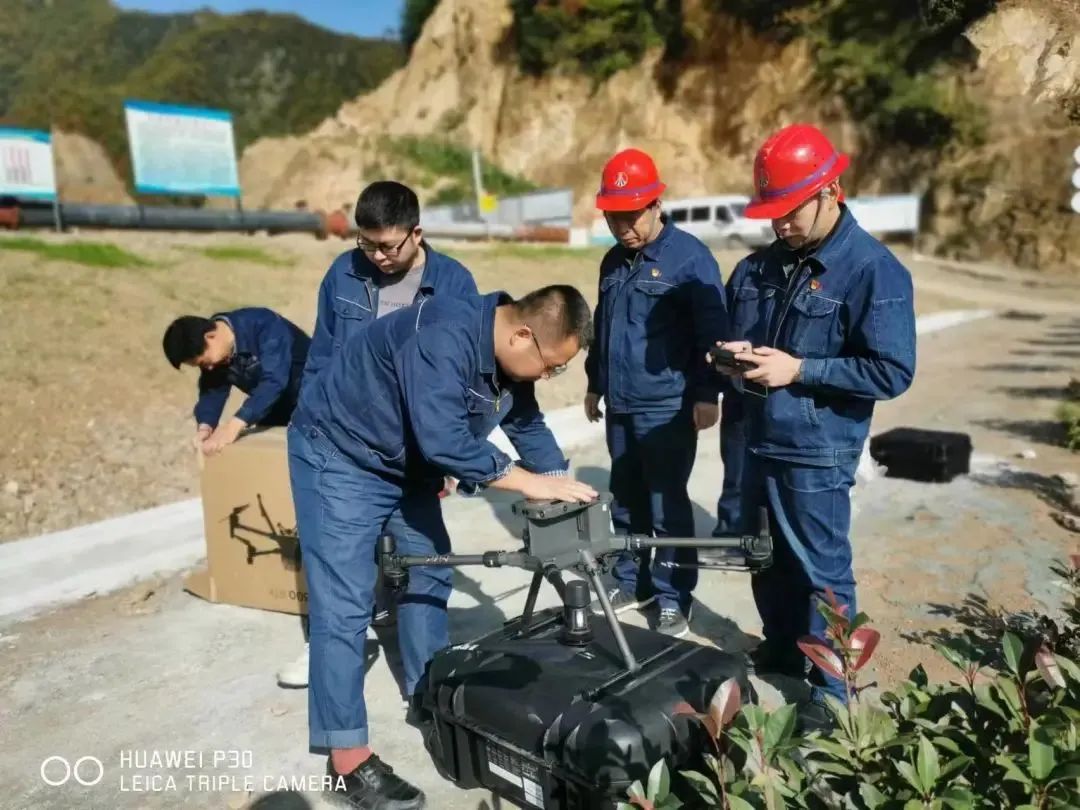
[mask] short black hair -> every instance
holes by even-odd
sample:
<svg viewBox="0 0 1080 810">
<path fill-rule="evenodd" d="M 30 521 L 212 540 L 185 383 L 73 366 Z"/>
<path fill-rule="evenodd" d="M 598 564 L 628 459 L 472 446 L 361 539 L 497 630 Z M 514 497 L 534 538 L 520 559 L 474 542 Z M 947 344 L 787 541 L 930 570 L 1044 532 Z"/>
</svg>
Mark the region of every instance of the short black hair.
<svg viewBox="0 0 1080 810">
<path fill-rule="evenodd" d="M 215 322 L 205 317 L 186 315 L 175 319 L 166 329 L 163 338 L 163 347 L 165 355 L 174 368 L 179 369 L 182 363 L 193 360 L 203 353 L 206 347 L 206 335 L 215 329 Z"/>
<path fill-rule="evenodd" d="M 358 199 L 355 212 L 355 221 L 358 228 L 375 230 L 399 227 L 410 232 L 419 225 L 420 209 L 418 197 L 412 189 L 398 182 L 392 181 L 377 181 L 364 188 Z"/>
<path fill-rule="evenodd" d="M 591 343 L 593 335 L 592 310 L 581 292 L 571 285 L 558 284 L 536 289 L 514 303 L 518 316 L 552 343 L 558 343 L 572 337 L 578 338 L 580 349 L 586 349 Z"/>
</svg>

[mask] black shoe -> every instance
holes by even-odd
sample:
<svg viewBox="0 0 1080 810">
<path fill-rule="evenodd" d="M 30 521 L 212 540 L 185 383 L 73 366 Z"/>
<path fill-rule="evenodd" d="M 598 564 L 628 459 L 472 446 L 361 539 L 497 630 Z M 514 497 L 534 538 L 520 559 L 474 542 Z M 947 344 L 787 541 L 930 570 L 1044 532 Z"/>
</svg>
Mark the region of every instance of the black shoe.
<svg viewBox="0 0 1080 810">
<path fill-rule="evenodd" d="M 807 735 L 813 732 L 819 732 L 826 735 L 835 728 L 835 719 L 829 709 L 823 704 L 813 701 L 807 701 L 797 704 L 795 734 L 800 735 Z"/>
<path fill-rule="evenodd" d="M 790 649 L 786 649 L 775 643 L 764 641 L 748 653 L 747 660 L 748 668 L 757 675 L 768 674 L 776 674 L 801 679 L 806 677 L 809 662 L 803 654 L 794 646 Z"/>
<path fill-rule="evenodd" d="M 327 773 L 332 780 L 332 786 L 324 792 L 325 797 L 339 805 L 357 810 L 418 810 L 426 806 L 423 792 L 394 774 L 393 769 L 374 754 L 349 774 L 339 776 L 333 768 L 332 761 L 328 760 Z"/>
</svg>

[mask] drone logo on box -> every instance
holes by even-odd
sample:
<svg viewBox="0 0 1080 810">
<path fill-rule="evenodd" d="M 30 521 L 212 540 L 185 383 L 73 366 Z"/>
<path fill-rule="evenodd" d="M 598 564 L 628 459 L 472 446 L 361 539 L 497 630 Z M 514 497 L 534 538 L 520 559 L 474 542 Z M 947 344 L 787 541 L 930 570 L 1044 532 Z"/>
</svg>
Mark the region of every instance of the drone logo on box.
<svg viewBox="0 0 1080 810">
<path fill-rule="evenodd" d="M 1073 211 L 1080 214 L 1080 146 L 1077 146 L 1073 153 L 1074 163 L 1074 167 L 1072 175 L 1072 184 L 1075 190 L 1071 200 L 1071 206 Z"/>
</svg>

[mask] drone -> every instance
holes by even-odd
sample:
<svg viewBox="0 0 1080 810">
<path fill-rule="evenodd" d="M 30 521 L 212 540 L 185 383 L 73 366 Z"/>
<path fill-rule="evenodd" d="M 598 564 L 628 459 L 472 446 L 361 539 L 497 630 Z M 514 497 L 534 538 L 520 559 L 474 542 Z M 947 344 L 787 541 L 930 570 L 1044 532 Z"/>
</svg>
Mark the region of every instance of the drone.
<svg viewBox="0 0 1080 810">
<path fill-rule="evenodd" d="M 479 554 L 444 554 L 428 556 L 397 555 L 395 538 L 387 534 L 379 538 L 378 552 L 380 571 L 386 588 L 399 591 L 407 586 L 410 566 L 459 567 L 463 566 L 510 567 L 531 571 L 533 575 L 522 615 L 514 621 L 518 626 L 513 637 L 525 639 L 546 622 L 533 626 L 533 616 L 540 587 L 545 580 L 556 589 L 570 616 L 572 612 L 580 618 L 566 623 L 563 639 L 568 644 L 588 641 L 588 625 L 579 621 L 587 601 L 587 587 L 575 581 L 569 589 L 562 576 L 563 571 L 573 571 L 588 580 L 614 635 L 628 672 L 637 672 L 641 666 L 630 649 L 600 578 L 609 557 L 655 548 L 698 548 L 698 563 L 690 566 L 669 562 L 669 566 L 756 573 L 772 565 L 773 549 L 766 508 L 759 511 L 758 533 L 705 538 L 654 537 L 636 534 L 616 535 L 611 518 L 611 493 L 603 493 L 588 503 L 522 499 L 513 504 L 512 512 L 520 521 L 523 548 L 516 551 L 490 551 Z"/>
</svg>

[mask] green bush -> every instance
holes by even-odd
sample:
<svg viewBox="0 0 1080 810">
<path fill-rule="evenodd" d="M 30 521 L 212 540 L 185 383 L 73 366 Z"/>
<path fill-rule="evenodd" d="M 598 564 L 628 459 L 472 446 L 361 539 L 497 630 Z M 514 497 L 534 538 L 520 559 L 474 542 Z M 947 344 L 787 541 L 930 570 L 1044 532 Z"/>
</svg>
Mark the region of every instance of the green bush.
<svg viewBox="0 0 1080 810">
<path fill-rule="evenodd" d="M 431 204 L 453 204 L 474 200 L 474 193 L 471 151 L 458 145 L 440 139 L 412 136 L 391 137 L 385 135 L 380 141 L 380 151 L 399 162 L 406 163 L 411 173 L 419 174 L 423 185 L 433 186 L 441 180 L 445 185 L 426 203 Z M 536 186 L 523 178 L 508 173 L 487 161 L 481 160 L 481 182 L 486 192 L 499 196 L 513 195 L 535 190 Z"/>
<path fill-rule="evenodd" d="M 675 711 L 697 717 L 713 741 L 713 750 L 704 757 L 706 772 L 683 772 L 697 794 L 689 798 L 710 807 L 738 810 L 782 807 L 905 810 L 1004 808 L 1028 809 L 1075 808 L 1080 791 L 1080 667 L 1072 656 L 1080 633 L 1080 556 L 1073 556 L 1069 567 L 1054 568 L 1071 594 L 1062 628 L 1054 624 L 1052 634 L 1004 632 L 999 655 L 1004 663 L 999 672 L 988 669 L 989 654 L 940 645 L 938 650 L 962 675 L 958 683 L 930 684 L 921 664 L 897 690 L 883 694 L 879 706 L 859 701 L 858 673 L 871 658 L 880 636 L 870 628 L 864 613 L 849 620 L 844 609 L 833 603 L 819 606 L 829 628 L 829 641 L 806 636 L 799 645 L 818 666 L 843 679 L 852 698 L 846 706 L 835 700 L 829 704 L 837 727 L 827 734 L 796 735 L 794 705 L 767 712 L 757 705 L 742 706 L 736 681 L 722 684 L 704 715 L 684 705 Z M 670 782 L 664 763 L 658 763 L 648 789 L 635 783 L 625 807 L 680 807 L 682 802 L 669 796 Z"/>
<path fill-rule="evenodd" d="M 532 0 L 511 0 L 514 17 L 513 33 L 520 65 L 528 73 L 541 74 L 557 68 L 584 73 L 599 81 L 638 63 L 648 48 L 659 45 L 681 28 L 681 3 L 663 0 Z"/>
</svg>

